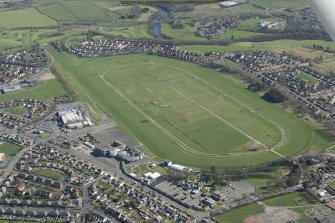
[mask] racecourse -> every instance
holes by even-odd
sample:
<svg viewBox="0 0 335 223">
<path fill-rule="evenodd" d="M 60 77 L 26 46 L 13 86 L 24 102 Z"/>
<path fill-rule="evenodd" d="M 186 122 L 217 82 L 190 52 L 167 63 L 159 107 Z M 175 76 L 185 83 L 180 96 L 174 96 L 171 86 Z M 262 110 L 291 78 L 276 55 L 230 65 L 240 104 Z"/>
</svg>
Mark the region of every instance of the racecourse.
<svg viewBox="0 0 335 223">
<path fill-rule="evenodd" d="M 129 132 L 159 159 L 169 159 L 181 164 L 196 167 L 208 167 L 216 165 L 227 166 L 239 166 L 255 164 L 284 157 L 295 156 L 306 150 L 314 148 L 327 148 L 335 144 L 334 140 L 324 132 L 319 130 L 276 105 L 270 104 L 260 99 L 258 95 L 248 92 L 242 84 L 230 76 L 216 71 L 183 61 L 142 54 L 99 58 L 80 58 L 64 53 L 60 53 L 49 47 L 50 52 L 55 56 L 57 69 L 61 72 L 66 81 L 81 98 L 92 105 L 97 110 L 105 113 L 116 119 L 122 128 Z"/>
</svg>

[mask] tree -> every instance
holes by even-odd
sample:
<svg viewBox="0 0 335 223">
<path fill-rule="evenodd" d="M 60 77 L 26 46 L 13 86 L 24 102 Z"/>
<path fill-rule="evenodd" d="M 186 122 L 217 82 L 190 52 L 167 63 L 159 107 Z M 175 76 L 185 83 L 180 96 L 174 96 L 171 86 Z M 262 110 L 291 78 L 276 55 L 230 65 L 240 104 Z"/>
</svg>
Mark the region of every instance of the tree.
<svg viewBox="0 0 335 223">
<path fill-rule="evenodd" d="M 266 92 L 262 98 L 267 101 L 271 103 L 279 103 L 283 102 L 286 98 L 285 97 L 281 92 L 276 89 L 271 89 L 267 92 Z"/>
</svg>

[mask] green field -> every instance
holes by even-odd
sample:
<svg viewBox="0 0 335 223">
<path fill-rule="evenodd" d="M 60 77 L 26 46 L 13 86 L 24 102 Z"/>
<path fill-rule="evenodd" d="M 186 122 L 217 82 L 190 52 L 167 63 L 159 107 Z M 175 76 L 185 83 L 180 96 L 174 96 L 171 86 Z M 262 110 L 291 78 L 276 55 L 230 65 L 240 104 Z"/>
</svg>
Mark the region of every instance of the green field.
<svg viewBox="0 0 335 223">
<path fill-rule="evenodd" d="M 285 8 L 304 7 L 310 4 L 310 1 L 306 0 L 251 0 L 251 3 L 256 3 L 254 4 L 262 5 L 263 7 L 274 8 L 272 9 Z"/>
<path fill-rule="evenodd" d="M 335 190 L 335 181 L 332 182 L 328 184 L 331 188 Z"/>
<path fill-rule="evenodd" d="M 40 170 L 39 170 L 35 172 L 34 173 L 34 174 L 44 177 L 59 181 L 63 179 L 63 175 L 58 172 L 52 170 L 48 170 L 42 169 Z"/>
<path fill-rule="evenodd" d="M 12 100 L 16 99 L 20 99 L 24 98 L 29 99 L 38 99 L 47 100 L 51 99 L 56 96 L 61 96 L 66 94 L 66 93 L 61 84 L 55 79 L 56 80 L 41 81 L 37 86 L 24 88 L 19 91 L 0 95 L 0 101 Z"/>
<path fill-rule="evenodd" d="M 80 41 L 86 39 L 86 33 L 84 30 L 76 29 L 65 31 L 61 31 L 50 29 L 35 29 L 31 30 L 13 30 L 0 32 L 0 50 L 21 47 L 25 47 L 35 43 L 40 43 L 42 44 L 61 40 L 69 42 L 74 41 Z"/>
<path fill-rule="evenodd" d="M 240 51 L 251 50 L 266 50 L 278 52 L 286 51 L 289 52 L 295 48 L 301 49 L 299 48 L 312 48 L 313 44 L 318 45 L 325 47 L 330 47 L 331 49 L 335 49 L 335 43 L 330 41 L 310 40 L 301 40 L 303 41 L 295 40 L 275 40 L 277 41 L 257 42 L 240 42 L 236 43 L 226 46 L 200 45 L 189 45 L 181 46 L 182 49 L 199 52 L 206 52 L 213 51 L 221 53 Z"/>
<path fill-rule="evenodd" d="M 302 216 L 302 219 L 299 220 L 312 220 L 304 215 L 304 211 L 313 206 L 319 203 L 316 201 L 306 193 L 295 192 L 290 194 L 284 195 L 263 201 L 264 204 L 272 207 L 277 206 L 288 207 L 294 211 L 300 213 Z M 244 223 L 246 218 L 249 216 L 258 214 L 263 212 L 263 207 L 256 203 L 254 203 L 243 207 L 238 208 L 226 213 L 224 213 L 215 217 L 219 223 Z"/>
<path fill-rule="evenodd" d="M 50 4 L 40 6 L 38 9 L 41 13 L 61 23 L 81 23 L 88 22 L 92 23 L 101 22 L 105 23 L 115 21 L 121 22 L 119 18 L 121 14 L 126 13 L 130 13 L 132 9 L 126 6 L 117 8 L 112 6 L 116 4 L 111 4 L 111 8 L 101 7 L 106 4 L 98 4 L 93 1 L 81 1 L 73 0 L 71 1 L 61 1 Z M 121 20 L 123 22 L 128 22 L 133 20 Z M 115 10 L 112 9 L 115 8 Z"/>
<path fill-rule="evenodd" d="M 56 21 L 43 15 L 33 8 L 25 8 L 25 9 L 6 11 L 1 11 L 0 14 L 0 27 L 10 28 L 25 27 L 41 27 L 50 26 L 54 26 L 58 25 Z"/>
<path fill-rule="evenodd" d="M 229 212 L 215 217 L 215 220 L 220 223 L 245 223 L 244 220 L 246 218 L 249 216 L 257 214 L 262 212 L 263 210 L 263 208 L 259 205 L 256 203 L 252 203 L 254 204 L 247 205 L 243 207 L 235 209 Z"/>
<path fill-rule="evenodd" d="M 22 107 L 12 107 L 14 108 L 9 108 L 3 109 L 4 111 L 15 115 L 21 116 L 25 114 L 26 112 L 27 114 L 27 109 Z"/>
<path fill-rule="evenodd" d="M 265 204 L 271 206 L 281 206 L 286 207 L 303 206 L 314 205 L 319 203 L 316 200 L 306 193 L 296 192 L 270 199 L 264 201 Z"/>
<path fill-rule="evenodd" d="M 263 176 L 265 177 L 260 177 L 248 178 L 247 180 L 248 182 L 256 187 L 261 187 L 266 186 L 268 182 L 273 182 L 273 177 L 267 176 L 269 177 Z"/>
<path fill-rule="evenodd" d="M 278 155 L 258 146 L 257 143 L 272 148 L 287 156 L 293 156 L 315 146 L 326 148 L 334 144 L 334 139 L 330 136 L 290 114 L 279 107 L 265 102 L 256 95 L 249 92 L 236 80 L 222 73 L 193 64 L 171 59 L 141 54 L 103 58 L 78 58 L 65 53 L 59 53 L 50 47 L 50 51 L 56 58 L 56 66 L 81 98 L 103 112 L 115 118 L 121 123 L 123 128 L 132 134 L 157 156 L 162 159 L 170 159 L 178 163 L 198 167 L 206 167 L 215 165 L 228 166 L 237 166 L 259 163 L 280 158 Z M 257 152 L 249 152 L 253 148 L 257 148 Z"/>
<path fill-rule="evenodd" d="M 171 38 L 176 39 L 174 40 L 189 41 L 209 41 L 205 38 L 201 37 L 195 35 L 196 29 L 195 27 L 192 27 L 185 23 L 184 22 L 184 27 L 181 29 L 175 29 L 171 28 L 171 26 L 165 23 L 163 23 L 161 28 L 162 32 L 163 33 Z M 233 28 L 229 30 L 224 34 L 214 39 L 231 39 L 232 37 L 235 39 L 243 38 L 247 38 L 262 35 L 270 35 L 261 33 L 253 32 L 242 30 L 235 28 Z"/>
<path fill-rule="evenodd" d="M 5 153 L 6 156 L 13 156 L 17 154 L 17 153 L 20 149 L 20 147 L 11 143 L 3 143 L 1 144 L 0 145 L 0 153 Z"/>
<path fill-rule="evenodd" d="M 115 37 L 132 38 L 153 38 L 153 37 L 150 32 L 148 25 L 141 25 L 137 26 L 119 27 L 106 27 L 102 28 L 103 34 L 111 35 Z"/>
</svg>

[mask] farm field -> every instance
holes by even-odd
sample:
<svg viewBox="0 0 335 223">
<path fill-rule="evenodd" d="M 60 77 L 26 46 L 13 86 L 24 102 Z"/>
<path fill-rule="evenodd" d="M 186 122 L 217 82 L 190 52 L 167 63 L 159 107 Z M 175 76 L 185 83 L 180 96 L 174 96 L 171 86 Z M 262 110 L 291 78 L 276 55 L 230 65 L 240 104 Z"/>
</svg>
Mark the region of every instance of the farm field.
<svg viewBox="0 0 335 223">
<path fill-rule="evenodd" d="M 14 156 L 20 149 L 20 147 L 14 144 L 10 143 L 4 143 L 0 144 L 0 153 L 5 153 L 6 156 Z"/>
<path fill-rule="evenodd" d="M 56 96 L 61 96 L 66 94 L 66 93 L 61 84 L 55 79 L 54 80 L 50 80 L 41 82 L 36 86 L 32 87 L 27 87 L 20 90 L 20 91 L 8 93 L 9 94 L 0 95 L 0 101 L 12 100 L 17 99 L 27 98 L 28 99 L 37 99 L 48 100 Z"/>
<path fill-rule="evenodd" d="M 1 11 L 0 14 L 0 27 L 10 28 L 27 27 L 38 27 L 53 26 L 57 26 L 57 22 L 54 20 L 45 16 L 37 11 L 36 9 L 32 8 L 28 8 L 24 9 L 7 11 Z"/>
<path fill-rule="evenodd" d="M 62 73 L 69 85 L 73 87 L 81 99 L 89 103 L 98 110 L 111 116 L 120 122 L 124 129 L 128 131 L 140 141 L 159 159 L 169 159 L 181 164 L 197 167 L 207 167 L 215 165 L 226 166 L 239 166 L 259 163 L 280 158 L 278 154 L 272 152 L 267 149 L 272 148 L 286 156 L 292 156 L 316 146 L 322 148 L 326 148 L 334 144 L 333 139 L 323 132 L 315 128 L 285 111 L 278 106 L 266 103 L 256 95 L 249 92 L 236 80 L 222 73 L 193 64 L 171 59 L 141 54 L 103 58 L 80 58 L 64 53 L 59 53 L 49 46 L 50 51 L 56 58 L 56 64 L 58 71 Z"/>
<path fill-rule="evenodd" d="M 3 50 L 13 48 L 23 47 L 31 45 L 31 44 L 40 43 L 42 44 L 54 41 L 58 41 L 62 40 L 72 42 L 70 41 L 76 40 L 78 41 L 86 39 L 85 31 L 78 29 L 74 29 L 70 31 L 60 31 L 49 29 L 35 29 L 33 30 L 16 30 L 6 31 L 0 32 L 0 50 Z"/>
<path fill-rule="evenodd" d="M 102 2 L 98 3 L 87 1 L 78 1 L 74 0 L 72 1 L 64 1 L 56 2 L 51 4 L 39 6 L 37 9 L 43 14 L 61 23 L 69 23 L 76 22 L 74 23 L 88 22 L 92 23 L 97 22 L 108 22 L 117 21 L 122 22 L 119 18 L 123 13 L 130 13 L 133 8 L 125 6 L 123 7 L 115 7 L 115 4 L 110 4 Z M 126 20 L 124 21 L 129 22 L 133 20 Z"/>
</svg>

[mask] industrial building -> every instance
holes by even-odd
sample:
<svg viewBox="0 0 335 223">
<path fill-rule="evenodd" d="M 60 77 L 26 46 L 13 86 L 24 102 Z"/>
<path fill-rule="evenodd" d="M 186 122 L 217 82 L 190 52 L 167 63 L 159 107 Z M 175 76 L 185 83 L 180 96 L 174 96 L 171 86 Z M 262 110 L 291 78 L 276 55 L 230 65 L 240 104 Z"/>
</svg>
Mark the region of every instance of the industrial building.
<svg viewBox="0 0 335 223">
<path fill-rule="evenodd" d="M 59 126 L 64 127 L 70 129 L 78 129 L 83 128 L 87 126 L 92 126 L 92 123 L 89 117 L 84 113 L 80 107 L 76 107 L 78 108 L 69 109 L 71 110 L 60 111 L 56 113 L 56 118 L 59 125 Z"/>
</svg>

